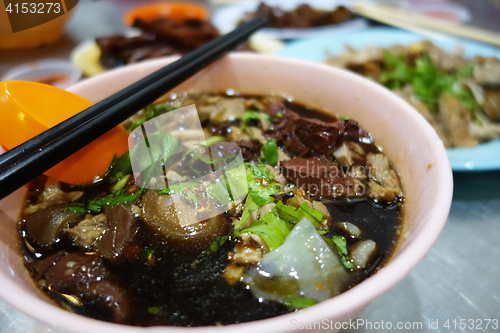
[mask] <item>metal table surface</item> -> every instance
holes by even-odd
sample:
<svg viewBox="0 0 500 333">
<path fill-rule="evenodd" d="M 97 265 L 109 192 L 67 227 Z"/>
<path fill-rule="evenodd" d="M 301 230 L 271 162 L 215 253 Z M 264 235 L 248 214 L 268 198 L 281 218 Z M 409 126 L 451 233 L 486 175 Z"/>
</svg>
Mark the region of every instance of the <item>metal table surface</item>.
<svg viewBox="0 0 500 333">
<path fill-rule="evenodd" d="M 443 332 L 500 331 L 500 326 L 494 330 L 492 323 L 485 329 L 486 319 L 497 319 L 500 323 L 500 171 L 477 173 L 454 173 L 455 185 L 454 196 L 449 219 L 439 239 L 426 258 L 418 265 L 416 269 L 393 289 L 375 301 L 357 319 L 364 320 L 364 324 L 356 328 L 348 328 L 346 332 L 381 332 L 388 331 L 388 323 L 392 324 L 392 331 Z M 67 28 L 67 37 L 51 46 L 39 49 L 35 52 L 13 51 L 0 51 L 0 75 L 14 65 L 32 60 L 53 57 L 67 57 L 72 48 L 82 41 L 96 36 L 121 32 L 124 27 L 121 22 L 121 13 L 135 2 L 130 0 L 96 1 L 82 0 L 79 5 L 75 14 Z M 50 328 L 29 318 L 0 300 L 0 333 L 32 333 L 53 332 Z M 472 329 L 470 320 L 474 320 L 474 327 L 483 319 L 483 329 Z M 465 318 L 466 328 L 462 329 L 459 322 Z M 402 329 L 397 329 L 398 322 L 402 324 Z M 448 320 L 449 327 L 444 327 Z"/>
</svg>

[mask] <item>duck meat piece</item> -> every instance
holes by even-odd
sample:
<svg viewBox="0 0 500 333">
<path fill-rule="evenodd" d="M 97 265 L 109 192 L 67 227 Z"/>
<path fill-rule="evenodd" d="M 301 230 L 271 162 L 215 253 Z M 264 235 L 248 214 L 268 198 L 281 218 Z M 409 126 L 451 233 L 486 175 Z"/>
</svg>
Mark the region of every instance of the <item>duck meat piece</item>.
<svg viewBox="0 0 500 333">
<path fill-rule="evenodd" d="M 305 118 L 290 110 L 282 102 L 276 102 L 261 110 L 270 116 L 271 126 L 263 133 L 275 139 L 278 144 L 284 146 L 286 153 L 293 156 L 303 157 L 327 155 L 331 155 L 338 144 L 345 140 L 358 140 L 363 137 L 369 137 L 369 134 L 359 127 L 358 123 L 352 120 L 340 121 L 330 123 L 314 119 Z"/>
<path fill-rule="evenodd" d="M 219 34 L 215 27 L 208 22 L 193 19 L 189 19 L 179 23 L 163 18 L 153 20 L 148 22 L 138 19 L 134 20 L 134 26 L 140 28 L 142 31 L 141 35 L 134 37 L 116 36 L 96 38 L 96 42 L 101 50 L 100 62 L 104 67 L 111 68 L 127 64 L 138 62 L 143 60 L 176 54 L 185 54 L 202 45 L 218 37 Z"/>
<path fill-rule="evenodd" d="M 289 180 L 294 182 L 298 188 L 304 189 L 310 197 L 334 198 L 357 197 L 358 195 L 355 190 L 355 184 L 352 178 L 344 174 L 337 164 L 331 161 L 317 158 L 294 158 L 287 161 L 282 161 L 280 164 L 283 169 L 283 175 Z"/>
<path fill-rule="evenodd" d="M 257 163 L 260 161 L 259 158 L 261 154 L 262 143 L 257 139 L 252 139 L 254 140 L 248 141 L 245 140 L 236 142 L 240 148 L 242 153 L 242 155 L 244 162 L 248 162 Z"/>
<path fill-rule="evenodd" d="M 494 57 L 488 58 L 480 57 L 476 57 L 472 62 L 474 66 L 473 77 L 476 82 L 481 85 L 492 85 L 490 86 L 500 85 L 500 60 Z"/>
<path fill-rule="evenodd" d="M 153 31 L 158 39 L 172 43 L 177 46 L 188 48 L 197 48 L 220 36 L 217 30 L 211 23 L 196 19 L 188 19 L 181 23 L 176 22 L 168 19 L 162 18 L 150 21 L 146 21 L 136 18 L 132 26 L 139 28 L 144 31 Z"/>
<path fill-rule="evenodd" d="M 382 154 L 377 154 L 369 153 L 367 156 L 367 164 L 369 181 L 368 184 L 370 191 L 369 196 L 373 199 L 383 200 L 387 202 L 393 202 L 397 197 L 401 197 L 403 193 L 398 177 L 394 169 L 391 168 L 388 158 Z"/>
<path fill-rule="evenodd" d="M 134 37 L 127 37 L 118 35 L 109 37 L 97 37 L 96 42 L 100 48 L 102 52 L 106 53 L 115 51 L 120 50 L 124 48 L 130 48 L 143 46 L 155 41 L 156 37 L 154 33 L 142 33 L 141 35 Z"/>
<path fill-rule="evenodd" d="M 484 93 L 485 97 L 484 111 L 491 121 L 495 122 L 496 121 L 500 121 L 500 90 L 498 89 L 493 89 L 489 88 L 491 89 L 485 89 Z"/>
<path fill-rule="evenodd" d="M 448 138 L 449 147 L 469 147 L 478 145 L 478 141 L 471 136 L 469 130 L 469 125 L 471 122 L 471 116 L 468 110 L 464 108 L 458 100 L 449 94 L 443 94 L 439 100 L 439 109 L 438 118 L 444 132 Z"/>
<path fill-rule="evenodd" d="M 175 54 L 186 54 L 189 50 L 171 45 L 159 40 L 154 33 L 148 32 L 136 37 L 113 36 L 109 37 L 102 37 L 96 38 L 96 42 L 101 50 L 101 54 L 100 61 L 102 65 L 108 68 L 116 67 L 120 65 L 133 63 L 147 59 L 155 58 Z"/>
<path fill-rule="evenodd" d="M 92 282 L 97 282 L 109 277 L 110 273 L 108 269 L 104 265 L 100 257 L 92 255 L 88 255 L 78 252 L 63 255 L 62 257 L 57 256 L 47 258 L 47 260 L 56 260 L 44 274 L 47 286 L 61 293 L 71 293 L 74 286 L 81 284 L 86 284 Z"/>
<path fill-rule="evenodd" d="M 244 21 L 248 21 L 256 17 L 262 17 L 270 19 L 270 26 L 273 28 L 303 28 L 341 23 L 352 18 L 352 14 L 346 7 L 340 6 L 334 11 L 317 10 L 306 4 L 302 4 L 293 10 L 285 11 L 279 7 L 271 7 L 261 2 L 256 11 L 245 15 Z"/>
<path fill-rule="evenodd" d="M 104 280 L 99 282 L 93 282 L 86 284 L 78 285 L 73 292 L 85 303 L 92 303 L 93 306 L 106 311 L 107 310 L 111 312 L 113 320 L 113 322 L 122 323 L 126 323 L 130 313 L 130 304 L 124 289 L 108 281 Z"/>
<path fill-rule="evenodd" d="M 275 139 L 278 145 L 283 145 L 287 154 L 302 157 L 332 154 L 338 139 L 342 137 L 344 133 L 344 129 L 342 122 L 328 123 L 313 119 L 309 119 L 302 117 L 285 107 L 284 103 L 278 102 L 270 105 L 262 110 L 270 116 L 271 125 L 264 133 Z"/>
<path fill-rule="evenodd" d="M 99 240 L 95 243 L 94 250 L 111 262 L 116 262 L 126 257 L 129 252 L 132 253 L 135 251 L 128 251 L 131 244 L 137 232 L 136 219 L 130 209 L 123 204 L 121 204 L 111 207 L 107 207 L 104 213 L 108 219 L 108 228 Z"/>
</svg>

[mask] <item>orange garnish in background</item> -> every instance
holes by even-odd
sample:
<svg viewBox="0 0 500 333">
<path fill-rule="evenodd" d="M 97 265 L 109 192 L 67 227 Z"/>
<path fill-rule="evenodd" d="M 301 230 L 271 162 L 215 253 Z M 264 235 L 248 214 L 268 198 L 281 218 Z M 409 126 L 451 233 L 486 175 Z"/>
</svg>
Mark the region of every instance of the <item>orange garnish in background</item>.
<svg viewBox="0 0 500 333">
<path fill-rule="evenodd" d="M 7 149 L 11 149 L 30 139 L 87 108 L 94 104 L 84 98 L 62 89 L 39 83 L 23 81 L 0 82 L 0 144 Z M 44 173 L 50 177 L 74 185 L 81 185 L 88 184 L 103 176 L 109 166 L 114 154 L 121 157 L 128 149 L 128 133 L 123 126 L 119 125 L 92 142 Z"/>
<path fill-rule="evenodd" d="M 126 13 L 124 19 L 125 24 L 132 27 L 135 18 L 139 18 L 145 21 L 151 21 L 160 18 L 167 18 L 179 23 L 189 19 L 207 20 L 209 17 L 209 12 L 206 6 L 198 3 L 186 2 L 157 2 L 138 6 L 133 8 Z"/>
</svg>

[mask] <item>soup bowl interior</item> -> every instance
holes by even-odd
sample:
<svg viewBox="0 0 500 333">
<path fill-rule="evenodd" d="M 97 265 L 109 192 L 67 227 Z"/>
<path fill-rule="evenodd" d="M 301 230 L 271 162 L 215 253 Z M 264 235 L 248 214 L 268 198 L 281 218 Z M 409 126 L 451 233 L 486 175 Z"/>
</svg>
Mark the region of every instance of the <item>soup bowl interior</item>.
<svg viewBox="0 0 500 333">
<path fill-rule="evenodd" d="M 399 175 L 405 192 L 405 200 L 403 214 L 403 227 L 399 243 L 389 263 L 372 276 L 348 291 L 308 309 L 269 319 L 222 327 L 191 328 L 190 330 L 252 332 L 262 330 L 269 332 L 284 332 L 292 330 L 297 323 L 311 323 L 326 320 L 343 322 L 358 316 L 368 304 L 395 285 L 409 273 L 426 254 L 435 242 L 447 219 L 452 199 L 452 173 L 443 144 L 428 123 L 405 102 L 384 88 L 368 80 L 349 72 L 324 65 L 289 59 L 245 53 L 238 53 L 227 56 L 203 70 L 174 90 L 174 92 L 190 91 L 221 92 L 232 89 L 242 94 L 259 95 L 274 94 L 292 96 L 298 102 L 320 110 L 354 118 L 363 128 L 371 133 L 375 141 L 389 158 Z M 94 320 L 65 311 L 50 303 L 34 284 L 24 266 L 19 244 L 17 217 L 25 190 L 21 189 L 0 202 L 0 297 L 11 305 L 30 316 L 62 331 L 75 332 L 174 332 L 187 330 L 186 328 L 160 327 L 143 328 L 118 325 Z M 122 68 L 83 81 L 69 89 L 95 103 L 176 59 L 169 57 Z"/>
</svg>

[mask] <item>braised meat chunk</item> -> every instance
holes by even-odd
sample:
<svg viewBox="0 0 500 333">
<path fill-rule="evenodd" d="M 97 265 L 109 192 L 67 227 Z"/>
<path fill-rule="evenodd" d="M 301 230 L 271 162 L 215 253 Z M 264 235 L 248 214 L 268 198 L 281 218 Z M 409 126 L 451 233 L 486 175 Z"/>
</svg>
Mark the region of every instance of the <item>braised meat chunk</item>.
<svg viewBox="0 0 500 333">
<path fill-rule="evenodd" d="M 220 36 L 217 30 L 211 23 L 195 19 L 189 19 L 182 22 L 177 22 L 165 18 L 161 18 L 150 21 L 145 21 L 137 18 L 134 22 L 133 26 L 141 29 L 142 33 L 136 37 L 115 36 L 107 37 L 100 37 L 95 40 L 101 50 L 101 54 L 100 61 L 104 67 L 111 68 L 122 65 L 138 62 L 143 60 L 176 54 L 185 54 Z"/>
<path fill-rule="evenodd" d="M 337 24 L 348 21 L 352 18 L 352 14 L 345 6 L 340 6 L 334 10 L 331 11 L 315 9 L 307 4 L 302 4 L 293 10 L 285 11 L 279 7 L 271 7 L 261 2 L 256 11 L 252 13 L 247 13 L 242 21 L 248 21 L 256 17 L 261 17 L 268 18 L 271 22 L 271 27 L 276 28 L 304 28 Z"/>
<path fill-rule="evenodd" d="M 311 197 L 332 198 L 336 198 L 355 197 L 359 195 L 355 190 L 352 178 L 344 174 L 337 164 L 331 161 L 317 158 L 295 158 L 290 160 L 280 162 L 283 169 L 283 175 L 289 180 L 293 181 L 297 187 L 304 189 Z"/>
</svg>

